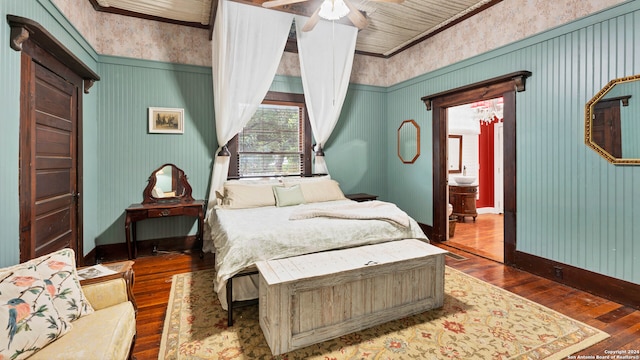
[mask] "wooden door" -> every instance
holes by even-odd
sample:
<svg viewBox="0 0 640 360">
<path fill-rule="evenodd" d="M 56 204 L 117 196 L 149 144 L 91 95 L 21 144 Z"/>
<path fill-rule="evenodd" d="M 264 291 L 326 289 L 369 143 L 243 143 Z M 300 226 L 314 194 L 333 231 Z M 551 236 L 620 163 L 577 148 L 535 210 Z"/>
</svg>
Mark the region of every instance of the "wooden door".
<svg viewBox="0 0 640 360">
<path fill-rule="evenodd" d="M 20 208 L 20 262 L 24 261 L 68 246 L 76 251 L 76 264 L 83 265 L 82 217 L 82 202 L 80 196 L 82 188 L 82 135 L 82 92 L 89 94 L 90 87 L 101 78 L 38 23 L 23 17 L 6 15 L 10 28 L 10 47 L 21 54 L 20 107 L 20 145 L 19 168 L 20 186 L 19 190 Z"/>
<path fill-rule="evenodd" d="M 23 51 L 22 58 L 20 153 L 20 175 L 21 233 L 20 256 L 23 261 L 67 247 L 75 250 L 78 263 L 81 253 L 78 192 L 78 145 L 79 85 L 68 80 L 73 78 L 53 58 L 40 54 L 37 60 Z"/>
</svg>

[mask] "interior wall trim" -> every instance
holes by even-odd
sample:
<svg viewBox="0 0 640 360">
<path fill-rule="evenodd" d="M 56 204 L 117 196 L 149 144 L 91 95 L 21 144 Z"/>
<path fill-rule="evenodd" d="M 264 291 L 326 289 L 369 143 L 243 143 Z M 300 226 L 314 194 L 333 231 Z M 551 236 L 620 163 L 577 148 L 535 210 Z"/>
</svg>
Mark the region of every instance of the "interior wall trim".
<svg viewBox="0 0 640 360">
<path fill-rule="evenodd" d="M 515 267 L 531 273 L 557 282 L 613 301 L 636 309 L 640 309 L 640 285 L 590 271 L 520 251 L 515 251 Z"/>
<path fill-rule="evenodd" d="M 100 55 L 98 61 L 99 64 L 128 66 L 133 67 L 173 71 L 187 72 L 212 76 L 212 68 L 208 66 L 174 63 L 155 60 L 131 58 L 112 55 Z"/>
<path fill-rule="evenodd" d="M 23 50 L 23 44 L 27 41 L 31 41 L 43 48 L 55 58 L 78 75 L 84 80 L 84 93 L 88 94 L 91 87 L 95 81 L 99 81 L 100 77 L 88 66 L 44 28 L 38 23 L 30 19 L 13 15 L 7 15 L 7 20 L 11 28 L 10 41 L 11 48 L 19 52 Z"/>
</svg>

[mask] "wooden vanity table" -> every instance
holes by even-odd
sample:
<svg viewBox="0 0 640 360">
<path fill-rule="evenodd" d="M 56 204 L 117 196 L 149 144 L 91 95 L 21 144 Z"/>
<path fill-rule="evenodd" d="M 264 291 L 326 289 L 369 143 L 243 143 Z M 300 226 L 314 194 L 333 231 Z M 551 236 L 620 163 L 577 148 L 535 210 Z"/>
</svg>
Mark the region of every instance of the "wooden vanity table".
<svg viewBox="0 0 640 360">
<path fill-rule="evenodd" d="M 194 200 L 191 194 L 192 189 L 183 171 L 172 164 L 165 164 L 153 172 L 149 178 L 148 184 L 143 193 L 143 202 L 139 204 L 132 204 L 126 210 L 125 223 L 126 243 L 129 259 L 135 259 L 137 255 L 137 239 L 136 222 L 146 219 L 179 216 L 189 216 L 196 217 L 198 221 L 198 227 L 196 238 L 198 244 L 202 245 L 205 200 Z"/>
<path fill-rule="evenodd" d="M 477 215 L 476 205 L 477 185 L 449 185 L 449 200 L 453 208 L 452 215 L 456 215 L 459 221 L 464 222 L 464 218 L 467 216 L 472 216 L 475 223 Z"/>
<path fill-rule="evenodd" d="M 196 240 L 198 244 L 202 244 L 202 240 L 204 217 L 204 200 L 195 200 L 191 202 L 164 203 L 146 204 L 133 204 L 126 209 L 125 227 L 126 237 L 126 242 L 129 259 L 135 259 L 137 256 L 136 222 L 146 219 L 176 216 L 190 216 L 198 218 L 198 228 L 196 236 Z"/>
</svg>

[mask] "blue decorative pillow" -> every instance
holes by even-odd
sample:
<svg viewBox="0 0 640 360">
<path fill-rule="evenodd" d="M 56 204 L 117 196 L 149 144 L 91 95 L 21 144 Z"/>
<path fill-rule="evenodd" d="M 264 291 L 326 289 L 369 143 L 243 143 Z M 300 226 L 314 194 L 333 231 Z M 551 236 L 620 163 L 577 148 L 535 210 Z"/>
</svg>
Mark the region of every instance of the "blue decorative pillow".
<svg viewBox="0 0 640 360">
<path fill-rule="evenodd" d="M 276 206 L 280 207 L 297 205 L 305 203 L 305 199 L 299 185 L 294 185 L 290 187 L 278 186 L 273 186 L 273 191 L 276 201 Z"/>
</svg>

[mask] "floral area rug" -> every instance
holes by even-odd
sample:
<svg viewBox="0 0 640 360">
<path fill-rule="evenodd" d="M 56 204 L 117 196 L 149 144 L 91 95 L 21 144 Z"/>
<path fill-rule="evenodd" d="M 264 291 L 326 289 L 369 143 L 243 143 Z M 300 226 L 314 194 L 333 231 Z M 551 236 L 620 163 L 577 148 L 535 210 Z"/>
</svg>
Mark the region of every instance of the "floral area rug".
<svg viewBox="0 0 640 360">
<path fill-rule="evenodd" d="M 444 307 L 387 323 L 277 356 L 272 355 L 259 325 L 258 306 L 245 307 L 234 310 L 234 326 L 228 328 L 226 311 L 222 309 L 213 288 L 214 270 L 174 275 L 161 343 L 159 360 L 182 359 L 316 359 L 328 360 L 349 359 L 560 359 L 607 338 L 608 334 L 509 292 L 446 266 L 445 281 L 445 298 Z"/>
</svg>

